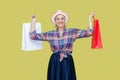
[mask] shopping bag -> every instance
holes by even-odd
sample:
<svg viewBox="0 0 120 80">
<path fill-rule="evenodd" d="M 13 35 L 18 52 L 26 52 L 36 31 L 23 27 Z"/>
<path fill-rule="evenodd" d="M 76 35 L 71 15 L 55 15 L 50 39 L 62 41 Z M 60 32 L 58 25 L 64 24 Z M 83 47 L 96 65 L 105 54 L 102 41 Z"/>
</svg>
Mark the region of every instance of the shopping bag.
<svg viewBox="0 0 120 80">
<path fill-rule="evenodd" d="M 25 51 L 37 50 L 42 49 L 42 41 L 39 41 L 30 39 L 30 34 L 29 34 L 31 26 L 31 23 L 23 23 L 22 32 L 22 50 Z M 36 30 L 37 33 L 41 33 L 41 23 L 37 23 L 35 24 Z"/>
<path fill-rule="evenodd" d="M 98 19 L 95 19 L 94 22 L 94 29 L 93 33 L 92 38 L 91 48 L 95 49 L 99 49 L 103 48 L 101 36 L 100 29 L 100 27 Z"/>
</svg>

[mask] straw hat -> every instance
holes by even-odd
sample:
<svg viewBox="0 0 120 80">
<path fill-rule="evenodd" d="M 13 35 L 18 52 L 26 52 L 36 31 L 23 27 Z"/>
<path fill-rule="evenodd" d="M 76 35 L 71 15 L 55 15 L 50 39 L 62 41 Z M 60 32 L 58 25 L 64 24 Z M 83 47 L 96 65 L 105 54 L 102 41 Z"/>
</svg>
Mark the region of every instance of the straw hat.
<svg viewBox="0 0 120 80">
<path fill-rule="evenodd" d="M 60 14 L 65 16 L 66 20 L 65 22 L 69 21 L 68 20 L 68 15 L 64 12 L 61 10 L 59 10 L 53 14 L 51 18 L 53 24 L 55 24 L 55 17 Z"/>
</svg>

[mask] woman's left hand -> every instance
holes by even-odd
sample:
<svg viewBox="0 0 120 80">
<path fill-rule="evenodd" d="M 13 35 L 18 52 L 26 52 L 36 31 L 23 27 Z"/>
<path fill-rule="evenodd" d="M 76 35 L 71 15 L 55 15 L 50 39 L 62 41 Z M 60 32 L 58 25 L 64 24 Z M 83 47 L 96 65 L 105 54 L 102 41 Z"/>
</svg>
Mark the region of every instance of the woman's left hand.
<svg viewBox="0 0 120 80">
<path fill-rule="evenodd" d="M 94 12 L 91 12 L 89 18 L 94 18 L 95 16 Z"/>
<path fill-rule="evenodd" d="M 93 23 L 92 25 L 94 18 L 95 20 L 95 15 L 92 11 L 91 14 L 89 16 L 89 28 L 92 29 L 93 27 Z"/>
</svg>

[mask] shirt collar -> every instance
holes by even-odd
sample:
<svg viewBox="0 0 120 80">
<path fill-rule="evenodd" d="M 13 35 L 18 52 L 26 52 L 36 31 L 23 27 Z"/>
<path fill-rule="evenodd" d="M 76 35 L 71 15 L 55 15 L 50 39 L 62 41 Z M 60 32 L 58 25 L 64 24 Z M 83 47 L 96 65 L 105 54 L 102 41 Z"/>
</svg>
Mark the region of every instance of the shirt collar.
<svg viewBox="0 0 120 80">
<path fill-rule="evenodd" d="M 66 29 L 65 27 L 63 30 L 63 33 Z M 56 30 L 58 33 L 58 28 Z"/>
</svg>

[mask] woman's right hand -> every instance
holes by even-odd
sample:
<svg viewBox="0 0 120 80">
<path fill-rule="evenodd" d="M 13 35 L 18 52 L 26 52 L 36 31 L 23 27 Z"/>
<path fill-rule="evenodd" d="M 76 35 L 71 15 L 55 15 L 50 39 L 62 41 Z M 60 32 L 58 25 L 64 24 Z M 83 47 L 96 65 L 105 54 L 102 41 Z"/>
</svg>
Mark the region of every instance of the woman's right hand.
<svg viewBox="0 0 120 80">
<path fill-rule="evenodd" d="M 35 22 L 36 20 L 36 15 L 33 15 L 31 18 L 32 22 Z"/>
<path fill-rule="evenodd" d="M 34 14 L 31 18 L 31 28 L 30 32 L 36 31 L 35 30 L 36 17 Z"/>
</svg>

